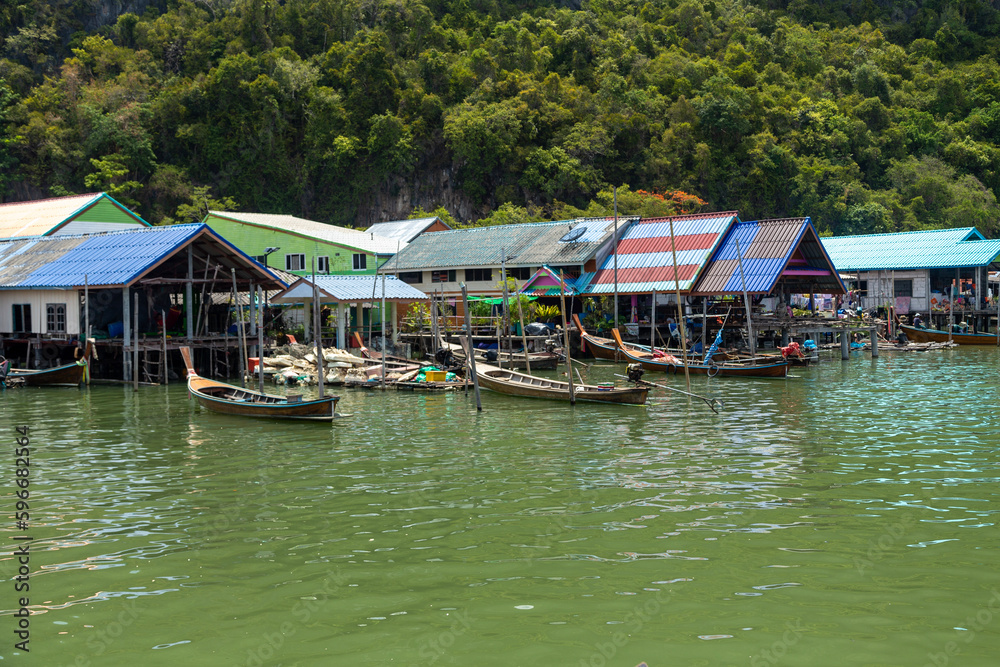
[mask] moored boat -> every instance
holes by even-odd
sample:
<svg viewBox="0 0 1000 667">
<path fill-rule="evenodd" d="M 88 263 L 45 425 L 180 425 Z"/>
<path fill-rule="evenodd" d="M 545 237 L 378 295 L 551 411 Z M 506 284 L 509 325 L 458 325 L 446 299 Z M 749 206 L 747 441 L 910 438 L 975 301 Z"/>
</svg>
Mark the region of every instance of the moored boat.
<svg viewBox="0 0 1000 667">
<path fill-rule="evenodd" d="M 88 361 L 91 355 L 93 347 L 89 339 L 85 347 L 84 353 L 81 358 L 72 363 L 46 369 L 22 369 L 12 368 L 7 372 L 6 380 L 19 382 L 27 386 L 50 386 L 69 387 L 81 385 L 85 380 L 88 367 Z"/>
<path fill-rule="evenodd" d="M 997 346 L 997 334 L 971 333 L 951 333 L 950 338 L 947 331 L 919 328 L 907 325 L 899 325 L 900 330 L 904 331 L 909 339 L 915 342 L 951 342 L 963 345 L 984 345 Z"/>
<path fill-rule="evenodd" d="M 571 400 L 568 382 L 543 378 L 485 364 L 481 364 L 477 361 L 476 371 L 479 384 L 482 388 L 506 395 L 567 401 Z M 574 397 L 576 401 L 640 405 L 646 402 L 649 387 L 607 387 L 595 385 L 574 384 Z"/>
<path fill-rule="evenodd" d="M 313 400 L 303 401 L 301 396 L 282 396 L 267 394 L 245 389 L 199 376 L 193 367 L 189 347 L 181 347 L 180 351 L 186 366 L 189 393 L 206 409 L 219 413 L 247 417 L 281 419 L 295 419 L 319 421 L 331 421 L 337 416 L 335 409 L 340 396 L 328 396 Z"/>
<path fill-rule="evenodd" d="M 712 361 L 707 364 L 689 360 L 687 366 L 689 374 L 730 377 L 752 377 L 765 378 L 786 377 L 789 364 L 788 360 L 774 361 L 767 359 L 750 359 L 741 362 L 725 361 L 719 363 Z M 684 361 L 669 354 L 658 355 L 653 351 L 622 341 L 618 330 L 613 330 L 613 334 L 624 356 L 630 361 L 641 364 L 644 369 L 654 371 L 670 373 L 684 373 Z"/>
</svg>

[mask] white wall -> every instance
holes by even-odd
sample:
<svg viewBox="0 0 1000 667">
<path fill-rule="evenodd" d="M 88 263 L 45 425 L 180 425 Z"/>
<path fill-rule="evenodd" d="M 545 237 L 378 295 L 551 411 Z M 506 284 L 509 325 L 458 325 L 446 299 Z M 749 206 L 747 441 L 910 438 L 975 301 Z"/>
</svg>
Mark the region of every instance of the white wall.
<svg viewBox="0 0 1000 667">
<path fill-rule="evenodd" d="M 0 333 L 13 334 L 13 304 L 31 304 L 32 334 L 45 334 L 49 333 L 46 328 L 46 304 L 66 304 L 66 334 L 52 334 L 56 336 L 65 336 L 80 335 L 80 297 L 76 289 L 72 290 L 20 290 L 0 291 Z"/>
<path fill-rule="evenodd" d="M 910 305 L 910 312 L 926 312 L 929 308 L 929 296 L 928 292 L 929 272 L 926 268 L 921 270 L 862 272 L 858 273 L 858 280 L 867 280 L 867 297 L 862 305 L 866 308 L 874 308 L 883 305 L 888 301 L 894 301 L 893 280 L 912 280 L 912 295 Z"/>
</svg>

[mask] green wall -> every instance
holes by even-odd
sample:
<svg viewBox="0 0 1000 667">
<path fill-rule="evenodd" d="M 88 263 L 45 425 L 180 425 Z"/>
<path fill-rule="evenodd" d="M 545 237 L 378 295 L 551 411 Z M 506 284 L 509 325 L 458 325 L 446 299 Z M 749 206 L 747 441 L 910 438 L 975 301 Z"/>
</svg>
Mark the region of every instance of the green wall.
<svg viewBox="0 0 1000 667">
<path fill-rule="evenodd" d="M 85 222 L 118 223 L 141 224 L 141 220 L 132 215 L 126 210 L 115 204 L 111 199 L 104 197 L 99 200 L 96 204 L 72 219 Z"/>
<path fill-rule="evenodd" d="M 210 215 L 204 221 L 209 227 L 245 253 L 251 256 L 263 255 L 266 247 L 277 247 L 281 249 L 271 254 L 267 260 L 267 266 L 285 270 L 285 254 L 304 254 L 306 270 L 291 272 L 299 275 L 311 274 L 312 260 L 316 257 L 329 256 L 330 274 L 349 275 L 375 274 L 376 259 L 373 253 L 307 238 L 294 234 L 233 221 Z M 365 254 L 367 258 L 367 268 L 361 272 L 353 270 L 353 254 Z"/>
</svg>

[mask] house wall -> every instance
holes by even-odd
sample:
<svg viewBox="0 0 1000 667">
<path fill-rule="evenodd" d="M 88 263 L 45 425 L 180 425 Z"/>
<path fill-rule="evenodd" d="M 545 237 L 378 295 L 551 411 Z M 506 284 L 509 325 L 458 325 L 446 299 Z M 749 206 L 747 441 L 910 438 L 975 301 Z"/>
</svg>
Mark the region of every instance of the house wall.
<svg viewBox="0 0 1000 667">
<path fill-rule="evenodd" d="M 55 337 L 80 335 L 80 298 L 76 290 L 11 290 L 9 291 L 0 291 L 0 333 L 12 335 L 14 326 L 13 308 L 14 304 L 31 304 L 32 334 L 50 334 L 47 329 L 46 308 L 47 304 L 66 304 L 66 333 L 51 333 Z"/>
<path fill-rule="evenodd" d="M 268 256 L 267 265 L 273 268 L 285 269 L 285 256 L 289 254 L 305 254 L 305 270 L 291 271 L 297 275 L 311 275 L 312 259 L 324 256 L 329 257 L 330 269 L 329 273 L 341 275 L 374 274 L 376 267 L 376 258 L 374 254 L 281 231 L 249 225 L 208 215 L 205 222 L 209 227 L 245 253 L 251 256 L 263 255 L 266 247 L 277 247 L 281 249 Z M 363 254 L 367 257 L 365 270 L 355 271 L 353 267 L 353 254 Z"/>
<path fill-rule="evenodd" d="M 491 280 L 469 281 L 465 280 L 465 268 L 449 269 L 455 271 L 455 281 L 436 283 L 432 281 L 432 273 L 439 269 L 421 271 L 422 279 L 420 283 L 409 283 L 428 294 L 433 293 L 439 294 L 443 291 L 447 295 L 453 297 L 461 295 L 461 283 L 465 281 L 469 295 L 487 295 L 494 296 L 502 294 L 502 288 L 498 287 L 501 283 L 501 266 L 491 267 L 469 267 L 479 269 L 491 268 L 492 276 Z M 528 275 L 532 275 L 539 267 L 530 267 Z M 523 285 L 527 280 L 518 280 L 519 285 Z"/>
<path fill-rule="evenodd" d="M 929 270 L 925 269 L 918 270 L 894 271 L 880 271 L 858 272 L 858 280 L 867 280 L 867 295 L 864 299 L 862 304 L 865 309 L 876 308 L 894 300 L 893 280 L 912 280 L 912 289 L 913 295 L 910 302 L 910 313 L 929 311 Z"/>
</svg>

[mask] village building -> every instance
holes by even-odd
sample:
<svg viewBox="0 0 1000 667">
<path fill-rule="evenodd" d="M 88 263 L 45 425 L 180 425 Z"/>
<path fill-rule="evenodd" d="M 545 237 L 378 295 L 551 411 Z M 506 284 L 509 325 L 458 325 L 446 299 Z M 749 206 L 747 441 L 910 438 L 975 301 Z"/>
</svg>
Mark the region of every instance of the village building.
<svg viewBox="0 0 1000 667">
<path fill-rule="evenodd" d="M 85 334 L 97 339 L 99 373 L 130 379 L 141 367 L 143 379 L 166 378 L 166 356 L 183 344 L 204 352 L 200 359 L 214 374 L 230 371 L 227 354 L 237 345 L 237 337 L 227 332 L 237 319 L 246 319 L 231 309 L 232 302 L 256 303 L 246 295 L 258 287 L 268 290 L 284 289 L 286 283 L 203 224 L 184 224 L 95 234 L 37 237 L 0 242 L 0 353 L 27 368 L 51 367 L 73 358 L 73 347 Z M 256 321 L 252 311 L 248 318 L 251 323 Z"/>
<path fill-rule="evenodd" d="M 396 274 L 402 280 L 426 292 L 437 293 L 450 300 L 461 296 L 461 284 L 465 283 L 470 294 L 489 296 L 502 296 L 502 271 L 520 287 L 541 267 L 546 266 L 555 271 L 561 271 L 573 281 L 588 273 L 592 275 L 611 253 L 616 225 L 614 218 L 595 218 L 539 223 L 529 223 L 480 227 L 421 234 L 383 267 L 385 271 Z M 619 234 L 636 219 L 622 217 L 617 222 Z"/>
<path fill-rule="evenodd" d="M 423 233 L 451 230 L 452 228 L 437 217 L 428 217 L 413 219 L 383 222 L 375 224 L 368 228 L 366 232 L 387 238 L 394 239 L 400 243 L 400 248 L 404 247 L 418 236 Z"/>
<path fill-rule="evenodd" d="M 22 202 L 12 202 L 0 204 L 0 240 L 41 236 L 61 236 L 144 228 L 151 227 L 148 223 L 106 193 L 92 193 Z"/>
<path fill-rule="evenodd" d="M 823 245 L 840 272 L 846 276 L 851 289 L 852 305 L 858 305 L 865 310 L 893 308 L 896 315 L 923 314 L 925 321 L 936 320 L 942 326 L 952 311 L 957 318 L 971 319 L 970 325 L 985 327 L 991 312 L 995 311 L 996 295 L 991 296 L 987 286 L 988 273 L 1000 256 L 1000 240 L 988 240 L 973 227 L 963 228 L 823 238 Z"/>
<path fill-rule="evenodd" d="M 400 243 L 397 239 L 385 237 L 370 232 L 350 229 L 286 215 L 224 211 L 209 211 L 203 222 L 228 240 L 239 249 L 267 267 L 271 266 L 299 276 L 310 275 L 314 272 L 318 275 L 355 275 L 374 274 L 379 266 L 396 253 Z"/>
</svg>

